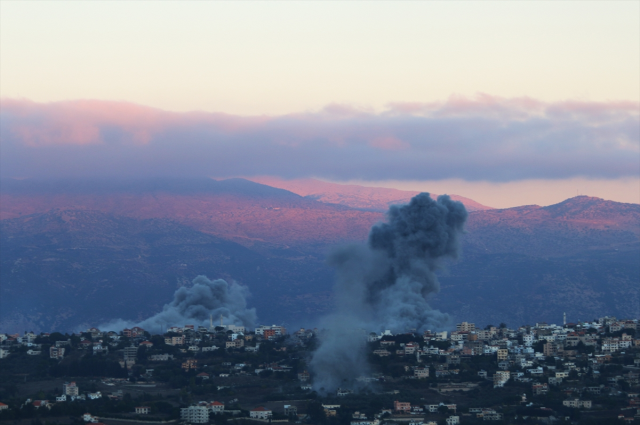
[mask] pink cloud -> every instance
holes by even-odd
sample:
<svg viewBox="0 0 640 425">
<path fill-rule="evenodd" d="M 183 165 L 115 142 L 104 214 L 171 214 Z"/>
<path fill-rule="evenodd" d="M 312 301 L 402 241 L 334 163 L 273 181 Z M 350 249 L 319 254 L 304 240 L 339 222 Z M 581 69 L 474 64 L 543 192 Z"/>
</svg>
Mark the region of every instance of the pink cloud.
<svg viewBox="0 0 640 425">
<path fill-rule="evenodd" d="M 507 98 L 480 93 L 473 97 L 468 97 L 454 94 L 445 101 L 424 103 L 412 102 L 405 102 L 389 103 L 387 107 L 391 113 L 412 114 L 441 117 L 477 115 L 475 116 L 490 116 L 505 119 L 526 119 L 534 116 L 557 115 L 565 115 L 570 114 L 594 117 L 613 113 L 618 115 L 622 113 L 636 116 L 640 115 L 640 103 L 631 101 L 594 102 L 571 100 L 556 102 L 543 102 L 529 97 Z"/>
<path fill-rule="evenodd" d="M 129 103 L 88 100 L 48 103 L 37 103 L 26 100 L 5 99 L 1 101 L 0 172 L 2 176 L 55 175 L 166 175 L 172 173 L 182 175 L 278 175 L 291 178 L 312 176 L 339 179 L 433 179 L 456 178 L 471 180 L 505 181 L 536 178 L 566 178 L 570 177 L 613 178 L 640 175 L 637 156 L 640 150 L 639 107 L 637 102 L 597 102 L 571 101 L 548 103 L 526 97 L 509 99 L 483 94 L 471 98 L 453 96 L 441 102 L 389 104 L 389 111 L 378 113 L 346 105 L 331 105 L 321 111 L 287 115 L 249 117 L 203 112 L 174 113 Z"/>
<path fill-rule="evenodd" d="M 23 138 L 24 143 L 30 146 L 47 145 L 85 145 L 102 143 L 101 127 L 109 126 L 116 127 L 129 134 L 131 141 L 136 144 L 144 144 L 150 141 L 154 133 L 171 122 L 171 114 L 151 108 L 124 102 L 104 102 L 92 100 L 83 100 L 68 102 L 60 102 L 41 104 L 29 101 L 8 99 L 2 101 L 2 107 L 14 118 L 11 130 L 17 135 Z"/>
<path fill-rule="evenodd" d="M 203 123 L 214 125 L 218 130 L 227 132 L 242 131 L 265 123 L 271 118 L 265 117 L 239 117 L 223 114 L 199 113 L 188 113 L 184 114 L 174 113 L 126 102 L 106 102 L 94 100 L 83 100 L 48 103 L 36 103 L 28 100 L 2 99 L 2 108 L 14 117 L 13 132 L 29 146 L 48 145 L 83 145 L 104 143 L 103 128 L 115 128 L 127 134 L 127 139 L 134 144 L 148 144 L 154 136 L 170 128 L 191 126 Z"/>
<path fill-rule="evenodd" d="M 409 144 L 393 136 L 383 136 L 372 139 L 369 143 L 370 146 L 381 149 L 386 150 L 402 150 L 411 148 Z"/>
</svg>

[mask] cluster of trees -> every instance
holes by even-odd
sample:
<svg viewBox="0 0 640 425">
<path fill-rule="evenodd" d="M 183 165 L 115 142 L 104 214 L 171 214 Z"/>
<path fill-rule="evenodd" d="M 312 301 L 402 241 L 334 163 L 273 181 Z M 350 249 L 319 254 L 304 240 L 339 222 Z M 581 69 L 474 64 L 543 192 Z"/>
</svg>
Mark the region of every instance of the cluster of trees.
<svg viewBox="0 0 640 425">
<path fill-rule="evenodd" d="M 90 377 L 88 376 L 101 377 L 127 378 L 128 374 L 127 370 L 121 366 L 119 362 L 111 357 L 99 354 L 95 355 L 89 353 L 77 359 L 68 359 L 68 361 L 57 362 L 52 365 L 49 370 L 49 374 L 54 377 L 77 376 Z"/>
<path fill-rule="evenodd" d="M 150 415 L 142 419 L 153 420 L 172 418 L 176 420 L 179 416 L 179 409 L 176 403 L 171 403 L 159 395 L 145 393 L 135 399 L 132 395 L 126 392 L 121 400 L 115 400 L 105 397 L 95 400 L 89 400 L 85 402 L 57 402 L 50 408 L 42 407 L 38 409 L 31 403 L 21 405 L 21 401 L 16 400 L 10 404 L 11 409 L 0 411 L 0 421 L 19 420 L 33 418 L 40 420 L 48 420 L 49 418 L 62 417 L 78 418 L 88 411 L 100 417 L 126 417 L 135 411 L 135 407 L 143 404 L 150 407 Z M 55 394 L 42 394 L 35 395 L 35 399 L 55 399 Z"/>
</svg>

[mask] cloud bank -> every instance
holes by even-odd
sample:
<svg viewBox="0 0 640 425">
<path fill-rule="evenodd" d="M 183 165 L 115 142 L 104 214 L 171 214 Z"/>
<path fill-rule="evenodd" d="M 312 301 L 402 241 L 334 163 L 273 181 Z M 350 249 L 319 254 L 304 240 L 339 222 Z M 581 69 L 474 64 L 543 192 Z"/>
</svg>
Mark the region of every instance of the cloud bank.
<svg viewBox="0 0 640 425">
<path fill-rule="evenodd" d="M 174 113 L 128 103 L 84 100 L 43 104 L 26 100 L 4 99 L 0 106 L 0 177 L 106 177 L 276 175 L 286 178 L 317 177 L 338 180 L 424 180 L 457 179 L 502 182 L 530 179 L 558 179 L 578 177 L 609 179 L 639 176 L 640 172 L 640 105 L 635 102 L 588 102 L 574 101 L 547 103 L 528 98 L 510 99 L 479 95 L 473 98 L 454 97 L 439 103 L 393 103 L 380 113 L 333 104 L 320 111 L 278 116 L 243 117 L 219 113 Z"/>
</svg>

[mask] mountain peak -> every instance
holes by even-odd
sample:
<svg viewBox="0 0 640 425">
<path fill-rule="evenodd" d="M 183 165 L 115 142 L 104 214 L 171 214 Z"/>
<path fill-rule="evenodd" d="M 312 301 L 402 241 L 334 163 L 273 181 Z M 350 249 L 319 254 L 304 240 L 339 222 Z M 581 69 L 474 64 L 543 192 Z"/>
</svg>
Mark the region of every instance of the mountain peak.
<svg viewBox="0 0 640 425">
<path fill-rule="evenodd" d="M 610 215 L 612 214 L 621 215 L 631 214 L 640 212 L 640 204 L 630 204 L 611 201 L 596 197 L 582 195 L 566 199 L 567 200 L 542 208 L 552 214 L 578 214 L 582 212 L 590 211 L 594 213 Z"/>
</svg>

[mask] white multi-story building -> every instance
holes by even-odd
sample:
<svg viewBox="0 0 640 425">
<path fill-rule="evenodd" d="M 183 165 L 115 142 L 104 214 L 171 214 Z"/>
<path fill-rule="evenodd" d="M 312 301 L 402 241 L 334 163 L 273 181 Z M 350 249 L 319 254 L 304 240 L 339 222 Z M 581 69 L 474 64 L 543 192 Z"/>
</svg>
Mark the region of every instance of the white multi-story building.
<svg viewBox="0 0 640 425">
<path fill-rule="evenodd" d="M 49 350 L 50 358 L 55 359 L 61 359 L 64 357 L 65 349 L 64 347 L 59 347 L 51 346 Z"/>
<path fill-rule="evenodd" d="M 531 333 L 529 333 L 523 335 L 523 344 L 526 346 L 532 346 L 535 341 L 535 335 Z"/>
<path fill-rule="evenodd" d="M 479 340 L 487 341 L 491 339 L 495 334 L 496 333 L 489 330 L 477 330 L 476 333 L 478 337 Z"/>
<path fill-rule="evenodd" d="M 411 355 L 415 353 L 419 348 L 418 344 L 414 343 L 415 342 L 411 342 L 404 345 L 404 354 L 407 355 Z"/>
<path fill-rule="evenodd" d="M 459 425 L 460 423 L 460 417 L 458 416 L 450 416 L 450 417 L 446 419 L 446 424 L 449 425 Z"/>
<path fill-rule="evenodd" d="M 502 387 L 510 378 L 510 373 L 507 369 L 507 371 L 496 371 L 493 377 L 494 388 L 498 387 Z"/>
<path fill-rule="evenodd" d="M 264 419 L 269 419 L 272 415 L 272 411 L 261 406 L 255 408 L 250 411 L 250 416 L 251 418 Z"/>
<path fill-rule="evenodd" d="M 416 368 L 414 371 L 414 376 L 419 379 L 428 378 L 429 376 L 429 368 L 427 367 L 423 368 Z"/>
<path fill-rule="evenodd" d="M 189 406 L 191 407 L 181 409 L 181 419 L 189 423 L 208 423 L 209 419 L 209 409 L 204 406 Z"/>
<path fill-rule="evenodd" d="M 485 345 L 483 348 L 483 353 L 486 355 L 490 355 L 498 352 L 499 346 L 495 345 Z"/>
<path fill-rule="evenodd" d="M 460 332 L 456 331 L 455 331 L 451 333 L 451 338 L 450 336 L 451 341 L 460 342 L 466 341 L 468 337 L 468 333 L 465 333 L 461 331 Z"/>
<path fill-rule="evenodd" d="M 260 326 L 257 328 L 255 330 L 256 335 L 264 335 L 266 329 L 267 330 L 272 330 L 274 331 L 276 336 L 281 336 L 286 334 L 286 330 L 284 327 L 275 325 L 270 325 L 272 326 Z"/>
<path fill-rule="evenodd" d="M 165 344 L 174 346 L 179 345 L 183 345 L 185 342 L 185 338 L 182 334 L 182 336 L 177 336 L 165 337 Z"/>
<path fill-rule="evenodd" d="M 601 350 L 604 352 L 615 352 L 619 350 L 619 339 L 617 338 L 605 338 L 602 342 Z"/>
<path fill-rule="evenodd" d="M 461 323 L 456 325 L 458 331 L 464 331 L 471 332 L 476 330 L 475 324 L 473 323 L 463 322 Z"/>
<path fill-rule="evenodd" d="M 79 389 L 75 382 L 70 382 L 68 383 L 64 383 L 63 386 L 63 394 L 70 396 L 78 396 L 79 392 Z"/>
<path fill-rule="evenodd" d="M 440 340 L 442 341 L 447 340 L 448 331 L 442 331 L 440 332 L 436 332 L 435 335 L 436 340 Z"/>
<path fill-rule="evenodd" d="M 163 354 L 156 354 L 150 355 L 148 359 L 151 361 L 164 361 L 173 360 L 173 355 L 171 355 L 167 353 Z"/>
<path fill-rule="evenodd" d="M 592 407 L 592 401 L 588 400 L 570 399 L 563 401 L 563 405 L 567 407 L 576 408 L 586 408 L 588 409 Z"/>
</svg>

